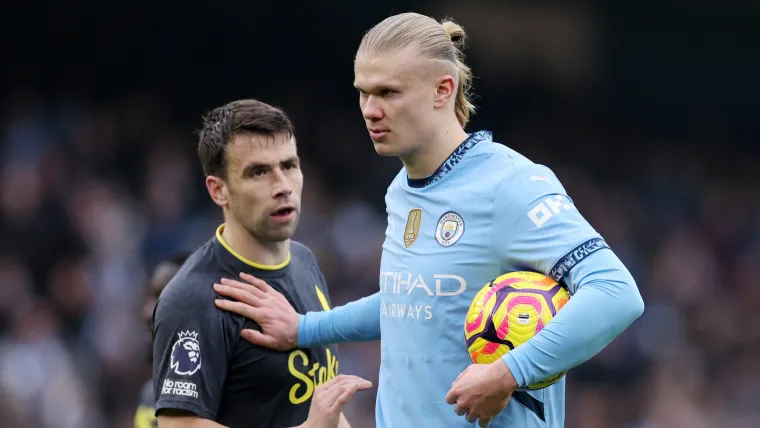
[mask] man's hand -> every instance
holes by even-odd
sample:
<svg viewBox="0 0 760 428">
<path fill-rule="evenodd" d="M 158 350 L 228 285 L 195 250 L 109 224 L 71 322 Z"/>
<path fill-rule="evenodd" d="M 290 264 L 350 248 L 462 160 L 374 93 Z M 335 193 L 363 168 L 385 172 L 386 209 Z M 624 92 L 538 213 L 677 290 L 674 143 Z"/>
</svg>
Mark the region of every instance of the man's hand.
<svg viewBox="0 0 760 428">
<path fill-rule="evenodd" d="M 317 387 L 313 395 L 307 421 L 300 427 L 305 428 L 338 428 L 340 422 L 343 418 L 342 413 L 344 407 L 356 392 L 371 388 L 372 383 L 357 376 L 345 375 L 341 374 L 327 382 Z"/>
<path fill-rule="evenodd" d="M 275 290 L 265 282 L 246 273 L 241 273 L 240 277 L 244 282 L 222 278 L 219 284 L 214 284 L 214 288 L 217 293 L 235 300 L 218 299 L 214 301 L 218 308 L 241 315 L 256 322 L 260 326 L 261 331 L 246 329 L 241 332 L 241 336 L 250 343 L 276 350 L 285 351 L 293 349 L 297 347 L 299 315 L 283 295 Z"/>
<path fill-rule="evenodd" d="M 472 364 L 453 381 L 452 387 L 446 396 L 447 403 L 455 406 L 454 410 L 459 416 L 466 415 L 465 419 L 470 423 L 479 422 L 479 426 L 484 427 L 488 426 L 491 422 L 507 405 L 513 392 L 518 387 L 514 377 L 502 358 L 490 364 Z"/>
</svg>

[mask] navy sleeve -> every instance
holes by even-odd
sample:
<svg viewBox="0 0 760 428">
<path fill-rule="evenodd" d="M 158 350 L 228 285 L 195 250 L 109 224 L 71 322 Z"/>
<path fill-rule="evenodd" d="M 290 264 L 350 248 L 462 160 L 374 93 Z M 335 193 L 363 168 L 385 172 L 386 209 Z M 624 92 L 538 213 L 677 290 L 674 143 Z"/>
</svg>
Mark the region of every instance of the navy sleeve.
<svg viewBox="0 0 760 428">
<path fill-rule="evenodd" d="M 230 343 L 236 335 L 230 333 L 232 328 L 227 321 L 223 312 L 216 309 L 210 296 L 207 300 L 204 293 L 193 293 L 192 289 L 179 292 L 166 293 L 158 302 L 154 316 L 153 331 L 153 368 L 154 388 L 156 400 L 155 409 L 158 416 L 163 409 L 177 409 L 191 412 L 205 419 L 215 420 L 219 407 L 228 366 L 229 355 L 233 345 Z"/>
</svg>

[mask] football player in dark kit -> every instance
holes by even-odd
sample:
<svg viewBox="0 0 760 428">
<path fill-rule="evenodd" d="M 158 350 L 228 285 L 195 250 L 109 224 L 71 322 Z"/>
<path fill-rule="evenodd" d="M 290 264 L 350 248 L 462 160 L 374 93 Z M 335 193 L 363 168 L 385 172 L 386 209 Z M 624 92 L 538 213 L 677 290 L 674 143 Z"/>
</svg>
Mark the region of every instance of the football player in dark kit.
<svg viewBox="0 0 760 428">
<path fill-rule="evenodd" d="M 242 329 L 258 329 L 257 325 L 243 317 L 217 308 L 214 301 L 222 298 L 213 287 L 224 278 L 247 277 L 248 273 L 265 280 L 288 299 L 298 312 L 329 310 L 329 293 L 315 256 L 304 245 L 290 240 L 298 223 L 303 182 L 292 123 L 282 110 L 255 100 L 239 100 L 215 109 L 206 116 L 199 137 L 198 153 L 206 176 L 205 184 L 212 200 L 223 209 L 224 222 L 209 241 L 192 254 L 163 291 L 156 306 L 153 319 L 153 371 L 156 414 L 160 428 L 217 427 L 245 428 L 266 427 L 349 428 L 341 409 L 355 392 L 372 387 L 369 382 L 355 376 L 338 375 L 338 352 L 334 346 L 318 347 L 282 352 L 255 346 L 241 338 Z"/>
<path fill-rule="evenodd" d="M 148 332 L 147 343 L 152 349 L 152 326 L 153 312 L 157 301 L 163 289 L 180 268 L 187 258 L 189 254 L 183 253 L 179 253 L 159 263 L 153 269 L 149 277 L 147 287 L 147 297 L 144 303 L 142 316 L 148 327 Z M 145 384 L 141 390 L 139 400 L 134 419 L 134 428 L 154 428 L 158 427 L 155 415 L 154 403 L 155 403 L 152 379 L 149 379 Z"/>
</svg>

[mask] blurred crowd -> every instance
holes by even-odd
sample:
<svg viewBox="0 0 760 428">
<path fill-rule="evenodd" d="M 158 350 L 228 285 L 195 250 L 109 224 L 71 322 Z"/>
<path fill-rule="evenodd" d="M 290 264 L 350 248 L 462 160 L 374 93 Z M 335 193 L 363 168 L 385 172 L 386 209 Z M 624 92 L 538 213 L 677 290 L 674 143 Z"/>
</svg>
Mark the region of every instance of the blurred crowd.
<svg viewBox="0 0 760 428">
<path fill-rule="evenodd" d="M 193 134 L 172 120 L 165 103 L 154 97 L 131 97 L 104 104 L 40 97 L 25 89 L 8 98 L 3 108 L 0 190 L 0 421 L 2 427 L 86 428 L 130 426 L 140 384 L 150 376 L 148 329 L 140 317 L 146 275 L 154 264 L 178 250 L 192 248 L 207 240 L 221 220 L 219 210 L 208 201 L 195 155 Z M 753 400 L 760 392 L 760 289 L 755 282 L 760 275 L 760 182 L 750 154 L 724 164 L 726 154 L 673 141 L 621 141 L 617 157 L 602 163 L 592 157 L 550 156 L 568 143 L 532 128 L 493 131 L 495 135 L 555 170 L 581 211 L 605 237 L 635 275 L 648 306 L 645 315 L 596 359 L 572 371 L 568 378 L 568 427 L 684 428 L 760 426 L 760 412 Z M 323 267 L 336 305 L 374 292 L 385 223 L 382 182 L 400 166 L 395 159 L 368 158 L 367 172 L 355 176 L 350 190 L 333 190 L 327 178 L 330 153 L 305 149 L 306 184 L 302 220 L 296 238 L 313 248 Z M 380 349 L 373 343 L 341 346 L 341 370 L 376 380 Z M 346 412 L 356 427 L 373 427 L 374 395 L 359 395 Z M 333 154 L 355 142 L 333 140 Z"/>
</svg>

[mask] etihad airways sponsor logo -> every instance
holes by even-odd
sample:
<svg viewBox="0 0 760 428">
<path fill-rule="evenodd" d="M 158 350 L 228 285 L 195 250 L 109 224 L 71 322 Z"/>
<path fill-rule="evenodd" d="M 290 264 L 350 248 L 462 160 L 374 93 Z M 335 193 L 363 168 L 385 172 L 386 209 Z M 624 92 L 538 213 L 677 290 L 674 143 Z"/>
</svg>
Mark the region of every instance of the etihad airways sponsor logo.
<svg viewBox="0 0 760 428">
<path fill-rule="evenodd" d="M 427 274 L 408 272 L 381 272 L 379 280 L 380 293 L 384 295 L 381 310 L 381 316 L 400 319 L 419 320 L 429 320 L 434 318 L 436 299 L 457 296 L 464 292 L 468 286 L 465 279 L 460 276 L 452 274 Z M 407 296 L 415 298 L 433 298 L 427 303 L 400 301 Z"/>
</svg>

